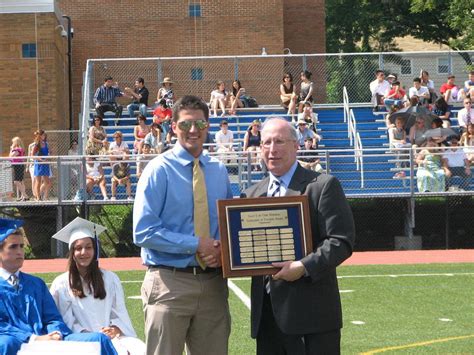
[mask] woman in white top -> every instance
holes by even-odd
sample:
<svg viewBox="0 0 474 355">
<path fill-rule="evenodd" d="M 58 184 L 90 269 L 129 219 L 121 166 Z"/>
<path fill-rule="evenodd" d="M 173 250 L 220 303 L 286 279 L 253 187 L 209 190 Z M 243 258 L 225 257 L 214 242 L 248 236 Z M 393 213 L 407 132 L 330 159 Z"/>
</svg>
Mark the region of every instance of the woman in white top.
<svg viewBox="0 0 474 355">
<path fill-rule="evenodd" d="M 210 104 L 212 109 L 214 113 L 214 117 L 217 117 L 217 112 L 218 108 L 220 108 L 222 112 L 221 116 L 225 116 L 225 109 L 228 104 L 229 98 L 229 93 L 225 88 L 225 83 L 222 81 L 218 81 L 216 85 L 216 89 L 211 92 Z"/>
<path fill-rule="evenodd" d="M 110 338 L 119 355 L 134 354 L 145 355 L 145 344 L 137 338 L 125 305 L 123 288 L 117 275 L 112 272 L 99 268 L 97 256 L 98 250 L 96 233 L 102 232 L 105 228 L 78 217 L 52 237 L 63 241 L 67 240 L 69 245 L 68 272 L 61 274 L 53 281 L 50 291 L 61 314 L 67 326 L 74 332 L 102 332 Z"/>
</svg>

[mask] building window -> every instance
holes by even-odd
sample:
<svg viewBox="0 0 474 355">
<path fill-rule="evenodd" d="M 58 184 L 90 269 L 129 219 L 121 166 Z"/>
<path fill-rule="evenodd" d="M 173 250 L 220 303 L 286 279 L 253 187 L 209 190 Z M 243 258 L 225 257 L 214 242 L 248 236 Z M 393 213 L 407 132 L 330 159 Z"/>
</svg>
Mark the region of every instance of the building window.
<svg viewBox="0 0 474 355">
<path fill-rule="evenodd" d="M 203 80 L 203 72 L 202 68 L 192 68 L 191 75 L 191 79 L 194 80 Z"/>
<path fill-rule="evenodd" d="M 189 7 L 189 16 L 192 17 L 201 17 L 201 5 L 199 4 L 190 4 Z"/>
<path fill-rule="evenodd" d="M 22 57 L 25 58 L 36 58 L 36 44 L 34 43 L 29 43 L 27 44 L 22 44 Z"/>
<path fill-rule="evenodd" d="M 438 58 L 438 74 L 448 74 L 449 72 L 449 59 L 447 58 Z"/>
<path fill-rule="evenodd" d="M 402 59 L 401 62 L 401 74 L 404 75 L 411 75 L 412 73 L 412 66 L 411 59 Z"/>
</svg>

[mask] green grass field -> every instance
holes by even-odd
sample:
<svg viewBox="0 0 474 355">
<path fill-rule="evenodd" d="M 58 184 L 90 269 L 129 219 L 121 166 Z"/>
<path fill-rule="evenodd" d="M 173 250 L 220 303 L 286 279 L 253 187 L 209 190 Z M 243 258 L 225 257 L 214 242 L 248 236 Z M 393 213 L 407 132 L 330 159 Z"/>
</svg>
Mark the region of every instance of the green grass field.
<svg viewBox="0 0 474 355">
<path fill-rule="evenodd" d="M 391 354 L 474 354 L 474 264 L 422 264 L 417 265 L 363 266 L 343 266 L 338 269 L 339 281 L 343 306 L 344 324 L 342 339 L 342 354 L 376 353 L 383 352 Z M 249 311 L 245 305 L 234 293 L 230 292 L 230 304 L 232 315 L 232 332 L 230 342 L 230 354 L 246 355 L 255 353 L 255 343 L 250 337 Z M 143 317 L 140 300 L 132 296 L 139 296 L 144 272 L 140 271 L 117 272 L 122 281 L 127 299 L 127 306 L 137 332 L 143 338 Z M 236 279 L 231 281 L 249 296 L 250 279 Z M 57 274 L 40 274 L 46 282 L 50 282 Z"/>
</svg>

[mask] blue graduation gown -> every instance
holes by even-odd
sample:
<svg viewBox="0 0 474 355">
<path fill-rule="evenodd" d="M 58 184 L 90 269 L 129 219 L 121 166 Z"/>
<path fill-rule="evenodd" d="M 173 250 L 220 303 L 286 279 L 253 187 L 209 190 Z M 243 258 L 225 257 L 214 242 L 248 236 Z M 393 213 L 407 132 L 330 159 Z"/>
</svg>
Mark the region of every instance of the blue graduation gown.
<svg viewBox="0 0 474 355">
<path fill-rule="evenodd" d="M 19 286 L 17 290 L 6 281 L 0 278 L 0 354 L 5 355 L 16 354 L 22 343 L 28 342 L 32 334 L 39 335 L 43 335 L 48 334 L 54 331 L 59 331 L 62 335 L 64 340 L 77 341 L 88 341 L 92 342 L 96 341 L 101 343 L 101 352 L 103 355 L 108 354 L 116 354 L 115 350 L 111 342 L 104 334 L 96 333 L 73 334 L 64 322 L 44 281 L 37 277 L 20 272 L 19 277 Z"/>
</svg>

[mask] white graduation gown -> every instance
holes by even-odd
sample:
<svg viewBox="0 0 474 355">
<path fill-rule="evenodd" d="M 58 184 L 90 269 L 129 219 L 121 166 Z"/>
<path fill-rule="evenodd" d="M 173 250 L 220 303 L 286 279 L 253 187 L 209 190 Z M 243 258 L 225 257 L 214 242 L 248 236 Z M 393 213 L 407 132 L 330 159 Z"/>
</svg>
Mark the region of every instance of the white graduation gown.
<svg viewBox="0 0 474 355">
<path fill-rule="evenodd" d="M 123 288 L 117 275 L 113 272 L 101 269 L 104 281 L 106 293 L 106 297 L 102 300 L 95 298 L 88 292 L 88 288 L 84 284 L 84 291 L 87 297 L 81 298 L 74 296 L 69 286 L 69 273 L 67 272 L 60 275 L 54 280 L 51 286 L 50 291 L 59 310 L 65 322 L 72 331 L 78 333 L 83 331 L 98 332 L 104 327 L 114 325 L 120 328 L 123 335 L 112 340 L 115 347 L 119 354 L 127 354 L 127 350 L 132 355 L 141 355 L 145 354 L 145 345 L 137 336 L 134 330 L 125 305 Z"/>
</svg>

